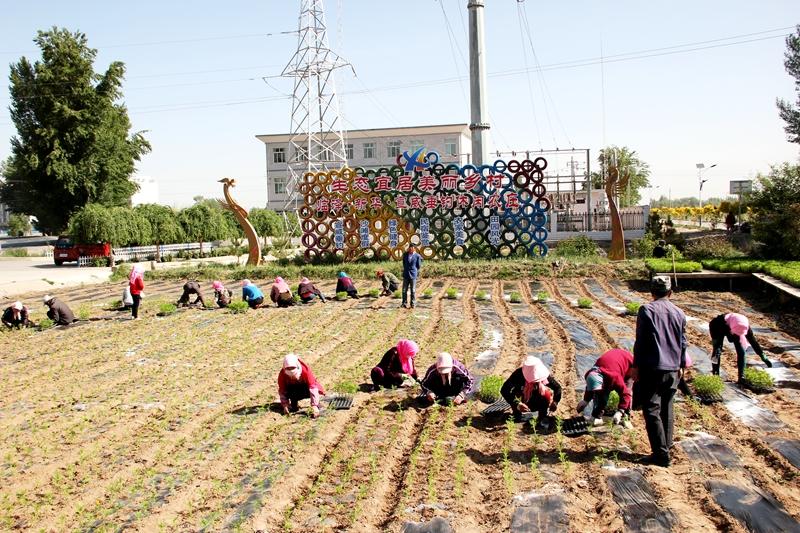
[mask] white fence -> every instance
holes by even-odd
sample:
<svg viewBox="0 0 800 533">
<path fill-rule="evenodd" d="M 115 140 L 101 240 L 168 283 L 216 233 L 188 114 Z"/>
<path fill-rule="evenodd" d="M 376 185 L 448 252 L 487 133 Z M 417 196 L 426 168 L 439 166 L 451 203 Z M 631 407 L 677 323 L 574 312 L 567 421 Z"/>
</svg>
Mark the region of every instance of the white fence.
<svg viewBox="0 0 800 533">
<path fill-rule="evenodd" d="M 135 261 L 146 260 L 157 255 L 157 248 L 162 256 L 171 256 L 183 251 L 189 251 L 200 250 L 202 244 L 198 243 L 187 243 L 145 246 L 121 248 L 114 248 L 112 252 L 116 261 Z M 219 247 L 219 242 L 204 242 L 202 245 L 203 252 L 210 252 L 215 248 Z"/>
</svg>

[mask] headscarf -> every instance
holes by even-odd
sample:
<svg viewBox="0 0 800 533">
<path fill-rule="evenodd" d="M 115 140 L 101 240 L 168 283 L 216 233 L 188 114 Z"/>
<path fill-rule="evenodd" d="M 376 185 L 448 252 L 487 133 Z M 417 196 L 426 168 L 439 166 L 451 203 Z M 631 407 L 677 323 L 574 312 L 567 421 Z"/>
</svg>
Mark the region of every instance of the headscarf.
<svg viewBox="0 0 800 533">
<path fill-rule="evenodd" d="M 245 287 L 252 284 L 252 283 L 249 279 L 245 279 L 243 280 L 242 281 L 242 287 Z"/>
<path fill-rule="evenodd" d="M 376 272 L 376 276 L 380 278 L 381 277 L 383 277 L 384 273 L 382 270 L 377 270 Z"/>
<path fill-rule="evenodd" d="M 275 278 L 274 284 L 278 289 L 281 294 L 286 292 L 290 292 L 290 289 L 288 285 L 281 276 Z"/>
<path fill-rule="evenodd" d="M 547 392 L 546 382 L 550 374 L 548 369 L 540 359 L 534 356 L 528 356 L 523 363 L 522 368 L 522 372 L 526 382 L 523 391 L 523 401 L 527 403 L 536 388 L 541 396 L 546 396 Z"/>
<path fill-rule="evenodd" d="M 343 278 L 347 277 L 346 273 L 344 271 L 340 271 L 338 274 L 338 278 Z"/>
<path fill-rule="evenodd" d="M 419 347 L 415 341 L 404 339 L 400 339 L 397 344 L 396 347 L 401 365 L 404 374 L 411 374 L 414 368 L 413 359 L 419 351 Z"/>
<path fill-rule="evenodd" d="M 309 283 L 309 279 L 306 277 L 302 277 L 300 281 L 300 284 L 305 284 Z"/>
<path fill-rule="evenodd" d="M 447 352 L 441 352 L 437 358 L 436 364 L 436 368 L 444 383 L 449 385 L 452 373 L 453 365 L 453 359 L 451 355 Z"/>
<path fill-rule="evenodd" d="M 219 281 L 217 280 L 212 283 L 213 290 L 221 292 L 224 290 L 224 285 Z"/>
<path fill-rule="evenodd" d="M 302 367 L 300 363 L 299 359 L 294 353 L 290 353 L 285 356 L 283 361 L 283 365 L 284 373 L 289 377 L 295 380 L 299 380 L 301 376 L 302 372 Z M 287 370 L 292 369 L 294 370 Z"/>
<path fill-rule="evenodd" d="M 743 348 L 745 350 L 750 346 L 746 339 L 746 335 L 750 329 L 748 318 L 740 314 L 734 313 L 725 315 L 725 320 L 731 332 L 738 337 Z"/>
<path fill-rule="evenodd" d="M 132 283 L 138 278 L 143 276 L 144 272 L 144 267 L 137 264 L 132 267 L 129 277 L 129 281 Z"/>
<path fill-rule="evenodd" d="M 23 308 L 23 304 L 20 302 L 22 301 L 17 301 L 12 304 L 12 308 L 18 311 L 21 311 Z"/>
<path fill-rule="evenodd" d="M 48 294 L 43 297 L 43 303 L 46 304 L 51 301 L 54 297 Z"/>
</svg>

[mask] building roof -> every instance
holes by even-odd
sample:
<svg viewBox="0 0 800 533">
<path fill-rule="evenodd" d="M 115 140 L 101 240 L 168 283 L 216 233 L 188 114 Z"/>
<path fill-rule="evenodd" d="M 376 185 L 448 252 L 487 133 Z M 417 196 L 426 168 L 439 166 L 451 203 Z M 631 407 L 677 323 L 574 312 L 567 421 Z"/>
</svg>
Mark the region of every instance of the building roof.
<svg viewBox="0 0 800 533">
<path fill-rule="evenodd" d="M 342 131 L 347 139 L 379 137 L 410 136 L 426 134 L 427 135 L 454 133 L 463 133 L 466 129 L 468 132 L 468 123 L 452 124 L 421 126 L 380 128 Z M 289 142 L 294 135 L 287 133 L 281 134 L 270 134 L 256 135 L 256 138 L 265 143 L 274 143 Z"/>
</svg>

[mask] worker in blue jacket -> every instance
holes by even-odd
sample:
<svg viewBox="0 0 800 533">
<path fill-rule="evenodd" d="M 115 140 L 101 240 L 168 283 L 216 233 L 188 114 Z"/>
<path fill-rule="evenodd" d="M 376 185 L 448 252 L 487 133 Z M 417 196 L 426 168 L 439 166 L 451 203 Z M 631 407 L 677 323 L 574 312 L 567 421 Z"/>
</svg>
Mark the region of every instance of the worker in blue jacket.
<svg viewBox="0 0 800 533">
<path fill-rule="evenodd" d="M 407 308 L 407 293 L 410 288 L 410 307 L 413 308 L 415 307 L 416 294 L 415 293 L 417 280 L 422 263 L 422 257 L 417 253 L 415 245 L 411 244 L 408 248 L 407 252 L 403 254 L 402 258 L 403 268 L 402 307 Z"/>
<path fill-rule="evenodd" d="M 242 299 L 247 302 L 251 309 L 255 309 L 261 306 L 264 301 L 264 296 L 260 289 L 248 279 L 242 280 Z"/>
</svg>

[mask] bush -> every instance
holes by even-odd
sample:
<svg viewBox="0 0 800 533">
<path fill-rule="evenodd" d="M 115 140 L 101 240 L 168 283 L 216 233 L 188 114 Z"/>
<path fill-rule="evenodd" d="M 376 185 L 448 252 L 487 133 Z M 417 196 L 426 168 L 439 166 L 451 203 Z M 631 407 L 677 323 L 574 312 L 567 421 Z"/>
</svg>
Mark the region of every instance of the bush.
<svg viewBox="0 0 800 533">
<path fill-rule="evenodd" d="M 573 237 L 563 240 L 557 243 L 554 253 L 556 256 L 567 257 L 596 257 L 600 255 L 597 245 L 587 236 L 581 235 L 582 236 Z"/>
<path fill-rule="evenodd" d="M 684 254 L 687 258 L 695 260 L 714 258 L 727 258 L 739 256 L 741 255 L 724 236 L 710 236 L 701 238 L 688 242 L 685 248 Z"/>
<path fill-rule="evenodd" d="M 659 239 L 647 232 L 641 239 L 634 240 L 631 246 L 634 257 L 641 258 L 652 258 L 653 250 L 657 244 Z"/>
<path fill-rule="evenodd" d="M 606 404 L 605 409 L 611 411 L 616 411 L 618 408 L 620 400 L 619 394 L 615 391 L 611 391 L 609 395 L 608 400 Z"/>
<path fill-rule="evenodd" d="M 537 293 L 536 297 L 536 301 L 539 303 L 546 303 L 549 299 L 549 295 L 550 294 L 545 291 L 541 291 Z"/>
<path fill-rule="evenodd" d="M 632 316 L 636 316 L 641 306 L 642 305 L 638 302 L 629 302 L 625 304 L 625 310 L 626 314 Z"/>
<path fill-rule="evenodd" d="M 6 257 L 29 257 L 28 250 L 25 248 L 14 248 L 12 249 L 6 249 L 2 251 L 2 255 Z"/>
<path fill-rule="evenodd" d="M 475 299 L 481 301 L 485 301 L 488 299 L 488 295 L 487 291 L 479 289 L 475 293 Z"/>
<path fill-rule="evenodd" d="M 446 290 L 446 297 L 449 299 L 456 299 L 457 297 L 457 289 L 452 287 Z"/>
<path fill-rule="evenodd" d="M 720 376 L 712 375 L 696 375 L 693 380 L 692 383 L 696 393 L 702 396 L 719 396 L 722 392 L 724 388 L 724 382 Z"/>
<path fill-rule="evenodd" d="M 493 375 L 488 376 L 484 377 L 480 384 L 478 395 L 480 400 L 486 403 L 493 403 L 500 398 L 500 390 L 505 380 L 501 376 Z"/>
<path fill-rule="evenodd" d="M 54 326 L 54 322 L 50 319 L 48 318 L 44 318 L 38 323 L 38 328 L 40 331 L 43 330 L 50 328 Z"/>
<path fill-rule="evenodd" d="M 515 291 L 510 294 L 510 301 L 513 303 L 521 303 L 522 301 L 522 296 L 520 292 Z"/>
<path fill-rule="evenodd" d="M 670 259 L 658 259 L 653 258 L 645 260 L 645 266 L 653 273 L 667 273 L 673 271 L 673 261 Z M 700 272 L 703 267 L 701 263 L 689 260 L 675 260 L 675 271 L 683 273 L 694 272 Z"/>
<path fill-rule="evenodd" d="M 424 290 L 422 294 L 423 298 L 429 299 L 433 297 L 433 293 L 434 293 L 433 289 L 429 288 L 428 288 Z"/>
<path fill-rule="evenodd" d="M 230 303 L 227 307 L 230 313 L 237 314 L 246 313 L 249 309 L 249 304 L 244 301 L 235 301 Z"/>
<path fill-rule="evenodd" d="M 335 300 L 342 301 L 347 300 L 348 296 L 347 292 L 343 291 L 339 292 L 337 292 L 335 298 L 337 299 Z"/>
<path fill-rule="evenodd" d="M 379 297 L 381 291 L 379 290 L 381 289 L 373 288 L 368 291 L 368 295 L 373 298 L 375 298 Z"/>
<path fill-rule="evenodd" d="M 171 303 L 163 303 L 159 305 L 159 312 L 156 314 L 159 316 L 168 316 L 175 313 L 177 311 L 177 307 Z"/>
<path fill-rule="evenodd" d="M 579 308 L 587 309 L 592 308 L 593 304 L 592 300 L 588 298 L 582 297 L 577 300 L 577 304 Z"/>
<path fill-rule="evenodd" d="M 353 382 L 344 380 L 337 383 L 333 386 L 332 390 L 335 392 L 347 394 L 355 394 L 359 389 L 357 384 Z"/>
<path fill-rule="evenodd" d="M 774 385 L 774 379 L 764 370 L 752 367 L 748 367 L 744 369 L 743 378 L 747 385 L 755 389 L 771 389 Z"/>
</svg>

